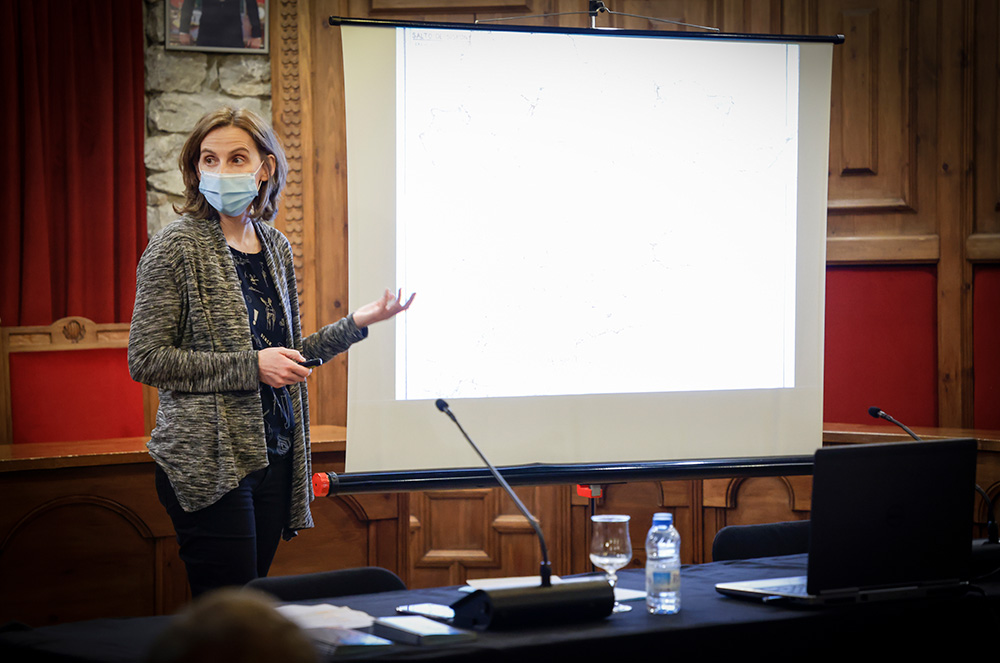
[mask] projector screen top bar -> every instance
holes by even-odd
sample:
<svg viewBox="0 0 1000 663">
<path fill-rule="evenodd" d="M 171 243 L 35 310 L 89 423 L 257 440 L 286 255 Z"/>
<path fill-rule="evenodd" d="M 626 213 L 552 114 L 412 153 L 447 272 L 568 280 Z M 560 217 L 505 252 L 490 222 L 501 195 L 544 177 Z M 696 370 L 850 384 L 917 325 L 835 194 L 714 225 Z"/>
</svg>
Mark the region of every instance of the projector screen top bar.
<svg viewBox="0 0 1000 663">
<path fill-rule="evenodd" d="M 730 40 L 794 43 L 821 43 L 842 44 L 845 40 L 844 35 L 785 35 L 711 32 L 636 30 L 608 28 L 577 28 L 544 26 L 485 24 L 424 21 L 400 21 L 394 20 L 329 16 L 330 26 L 352 25 L 378 27 L 407 28 L 422 28 L 540 33 L 575 34 L 644 37 L 666 37 L 682 39 L 697 39 Z"/>
</svg>

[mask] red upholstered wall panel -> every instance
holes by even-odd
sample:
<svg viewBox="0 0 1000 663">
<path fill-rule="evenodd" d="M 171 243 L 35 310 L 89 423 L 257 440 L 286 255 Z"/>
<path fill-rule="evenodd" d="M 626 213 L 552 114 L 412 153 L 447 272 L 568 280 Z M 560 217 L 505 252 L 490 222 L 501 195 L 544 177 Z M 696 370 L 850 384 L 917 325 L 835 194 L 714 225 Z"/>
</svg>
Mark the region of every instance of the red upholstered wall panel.
<svg viewBox="0 0 1000 663">
<path fill-rule="evenodd" d="M 142 436 L 144 432 L 144 419 L 142 386 L 131 380 L 127 366 L 127 351 L 123 348 L 89 350 L 13 353 L 9 354 L 13 435 L 14 443 L 67 441 Z"/>
<path fill-rule="evenodd" d="M 975 268 L 973 290 L 973 354 L 974 376 L 974 424 L 976 428 L 1000 430 L 1000 265 L 984 265 Z"/>
<path fill-rule="evenodd" d="M 936 275 L 934 266 L 833 266 L 827 268 L 824 403 L 824 421 L 832 423 L 876 423 L 867 413 L 868 406 L 877 406 L 909 426 L 937 426 L 937 382 Z"/>
</svg>

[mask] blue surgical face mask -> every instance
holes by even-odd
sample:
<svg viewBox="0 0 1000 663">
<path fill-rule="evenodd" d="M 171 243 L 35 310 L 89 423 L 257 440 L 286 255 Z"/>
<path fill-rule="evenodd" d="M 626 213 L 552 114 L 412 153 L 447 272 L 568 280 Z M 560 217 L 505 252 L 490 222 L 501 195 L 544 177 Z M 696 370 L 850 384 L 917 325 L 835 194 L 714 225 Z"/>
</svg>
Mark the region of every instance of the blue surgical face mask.
<svg viewBox="0 0 1000 663">
<path fill-rule="evenodd" d="M 205 197 L 209 204 L 220 213 L 232 217 L 241 216 L 257 195 L 259 186 L 256 180 L 256 174 L 263 164 L 263 160 L 258 168 L 252 173 L 219 174 L 201 171 L 199 190 Z"/>
</svg>

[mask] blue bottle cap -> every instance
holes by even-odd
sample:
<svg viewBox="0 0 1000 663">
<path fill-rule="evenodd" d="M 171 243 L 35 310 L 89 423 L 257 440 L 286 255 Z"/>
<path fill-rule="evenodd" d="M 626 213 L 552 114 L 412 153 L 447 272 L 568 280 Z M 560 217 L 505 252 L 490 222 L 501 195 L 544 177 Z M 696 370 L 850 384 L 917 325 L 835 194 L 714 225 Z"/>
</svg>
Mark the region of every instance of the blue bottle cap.
<svg viewBox="0 0 1000 663">
<path fill-rule="evenodd" d="M 669 526 L 672 525 L 673 519 L 672 513 L 666 512 L 658 512 L 653 515 L 653 525 L 662 524 Z"/>
</svg>

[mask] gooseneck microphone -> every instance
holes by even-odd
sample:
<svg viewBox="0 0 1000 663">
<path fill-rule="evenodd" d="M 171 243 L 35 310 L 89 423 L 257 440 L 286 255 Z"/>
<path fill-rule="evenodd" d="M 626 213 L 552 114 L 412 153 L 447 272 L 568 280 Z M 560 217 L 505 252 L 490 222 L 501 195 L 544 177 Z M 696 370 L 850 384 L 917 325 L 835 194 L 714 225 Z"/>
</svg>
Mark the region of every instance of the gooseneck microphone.
<svg viewBox="0 0 1000 663">
<path fill-rule="evenodd" d="M 987 507 L 987 531 L 988 537 L 986 543 L 993 545 L 1000 544 L 1000 529 L 996 520 L 993 502 L 982 487 L 976 484 L 975 489 L 980 495 Z M 908 433 L 915 441 L 923 441 L 913 431 L 887 413 L 875 406 L 871 406 L 868 410 L 870 417 L 883 419 L 898 426 Z"/>
<path fill-rule="evenodd" d="M 447 402 L 439 398 L 436 402 L 437 409 L 444 413 L 452 420 L 469 443 L 489 469 L 492 474 L 533 528 L 539 540 L 542 559 L 540 566 L 541 587 L 551 587 L 551 567 L 546 543 L 538 521 L 529 511 L 507 482 L 469 436 L 449 408 Z"/>
<path fill-rule="evenodd" d="M 892 416 L 875 406 L 871 406 L 868 410 L 869 415 L 875 418 L 881 418 L 900 427 L 912 437 L 915 441 L 923 441 L 915 433 L 906 426 L 892 417 Z"/>
<path fill-rule="evenodd" d="M 538 536 L 538 544 L 542 549 L 542 562 L 538 572 L 542 579 L 542 587 L 552 587 L 552 566 L 549 562 L 549 548 L 545 544 L 545 538 L 542 534 L 542 529 L 538 523 L 538 519 L 534 517 L 507 482 L 479 448 L 462 426 L 443 398 L 439 398 L 434 404 L 452 420 L 465 437 L 468 442 L 490 470 L 494 477 L 510 498 L 514 501 L 514 505 L 528 521 Z"/>
<path fill-rule="evenodd" d="M 603 578 L 596 580 L 569 580 L 553 584 L 551 580 L 551 570 L 546 543 L 538 521 L 528 510 L 498 471 L 468 435 L 443 399 L 438 399 L 435 406 L 452 420 L 535 531 L 540 544 L 542 559 L 540 568 L 541 586 L 535 586 L 476 590 L 450 605 L 454 613 L 452 623 L 460 628 L 499 629 L 562 623 L 570 623 L 604 618 L 611 614 L 615 602 L 612 586 Z"/>
</svg>

